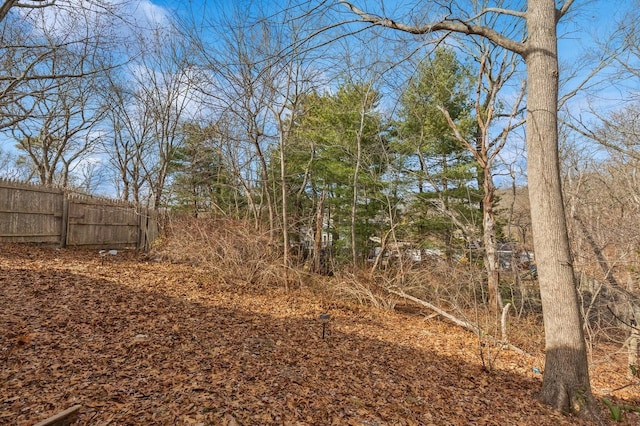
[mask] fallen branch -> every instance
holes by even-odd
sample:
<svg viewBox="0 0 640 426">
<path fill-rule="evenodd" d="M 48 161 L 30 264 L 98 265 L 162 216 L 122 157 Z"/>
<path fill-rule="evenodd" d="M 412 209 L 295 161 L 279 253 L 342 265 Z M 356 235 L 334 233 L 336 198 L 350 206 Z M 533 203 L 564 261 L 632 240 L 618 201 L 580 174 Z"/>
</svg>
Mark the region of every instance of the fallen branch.
<svg viewBox="0 0 640 426">
<path fill-rule="evenodd" d="M 78 412 L 81 407 L 79 404 L 68 409 L 37 423 L 37 424 L 33 426 L 67 426 L 76 421 Z"/>
<path fill-rule="evenodd" d="M 390 293 L 411 301 L 428 308 L 440 315 L 446 318 L 450 321 L 459 326 L 480 336 L 483 335 L 482 329 L 476 324 L 460 319 L 436 306 L 430 303 L 400 291 L 385 289 Z M 501 346 L 517 353 L 529 357 L 533 356 L 514 345 L 491 338 L 493 341 Z M 505 318 L 502 323 L 506 322 Z M 503 312 L 503 318 L 504 316 L 504 310 Z"/>
<path fill-rule="evenodd" d="M 509 308 L 511 307 L 511 303 L 507 303 L 503 308 L 501 318 L 501 323 L 502 343 L 504 344 L 508 344 L 507 325 L 507 319 Z"/>
<path fill-rule="evenodd" d="M 394 294 L 403 298 L 409 300 L 426 307 L 432 310 L 442 316 L 446 318 L 455 324 L 464 328 L 476 334 L 481 333 L 481 328 L 475 324 L 469 322 L 458 318 L 445 311 L 430 303 L 410 295 L 403 292 L 387 289 L 388 292 Z"/>
</svg>

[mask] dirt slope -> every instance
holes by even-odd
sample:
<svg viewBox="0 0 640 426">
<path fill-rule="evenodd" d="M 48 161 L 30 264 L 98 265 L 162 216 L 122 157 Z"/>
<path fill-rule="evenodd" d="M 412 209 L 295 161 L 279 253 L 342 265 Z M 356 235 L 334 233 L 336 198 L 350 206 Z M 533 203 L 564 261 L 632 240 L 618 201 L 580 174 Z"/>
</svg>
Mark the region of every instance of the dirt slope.
<svg viewBox="0 0 640 426">
<path fill-rule="evenodd" d="M 304 289 L 290 290 L 212 285 L 206 272 L 190 266 L 148 261 L 130 252 L 101 258 L 96 251 L 59 250 L 33 247 L 0 246 L 0 425 L 31 425 L 75 404 L 83 405 L 77 424 L 104 425 L 579 425 L 579 420 L 564 417 L 537 403 L 534 397 L 542 379 L 532 369 L 541 367 L 541 357 L 528 357 L 506 352 L 499 356 L 495 372 L 487 374 L 481 368 L 473 335 L 436 319 L 348 306 Z M 319 314 L 331 315 L 324 340 Z M 640 424 L 640 416 L 626 412 L 624 424 Z M 640 398 L 626 401 L 640 406 Z"/>
</svg>

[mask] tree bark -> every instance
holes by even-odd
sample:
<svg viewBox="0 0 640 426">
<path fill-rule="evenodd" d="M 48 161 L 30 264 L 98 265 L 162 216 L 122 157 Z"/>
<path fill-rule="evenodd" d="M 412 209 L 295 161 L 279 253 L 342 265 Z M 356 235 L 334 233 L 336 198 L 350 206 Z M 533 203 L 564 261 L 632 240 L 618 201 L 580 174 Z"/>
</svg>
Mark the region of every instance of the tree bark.
<svg viewBox="0 0 640 426">
<path fill-rule="evenodd" d="M 499 267 L 496 236 L 495 217 L 493 208 L 495 189 L 492 179 L 490 168 L 485 167 L 483 171 L 490 176 L 484 176 L 483 185 L 483 190 L 484 194 L 482 203 L 483 217 L 483 240 L 485 255 L 485 266 L 488 276 L 487 280 L 489 301 L 489 308 L 498 311 L 503 308 L 503 304 L 500 292 L 499 279 Z"/>
<path fill-rule="evenodd" d="M 290 265 L 289 256 L 290 249 L 289 244 L 289 229 L 287 205 L 288 203 L 288 195 L 286 173 L 286 167 L 285 146 L 287 137 L 287 133 L 280 115 L 277 115 L 277 119 L 280 130 L 280 175 L 281 194 L 282 222 L 283 244 L 283 263 L 285 276 L 285 280 L 288 286 L 288 269 Z"/>
<path fill-rule="evenodd" d="M 317 202 L 316 213 L 314 239 L 313 262 L 313 272 L 317 273 L 321 273 L 321 257 L 323 245 L 322 237 L 324 220 L 324 209 L 325 191 L 323 190 Z"/>
<path fill-rule="evenodd" d="M 524 56 L 527 66 L 528 80 L 527 127 L 526 141 L 528 153 L 528 174 L 533 238 L 537 262 L 545 328 L 546 356 L 544 376 L 540 397 L 542 402 L 552 406 L 563 412 L 587 413 L 590 409 L 591 398 L 586 349 L 571 256 L 561 187 L 558 148 L 557 108 L 558 102 L 558 67 L 555 0 L 529 0 L 526 14 L 529 36 Z"/>
<path fill-rule="evenodd" d="M 362 142 L 365 114 L 365 104 L 367 101 L 366 97 L 362 101 L 363 104 L 360 113 L 360 126 L 356 136 L 356 149 L 357 147 L 356 155 L 353 178 L 353 192 L 350 223 L 351 227 L 351 251 L 353 267 L 355 271 L 358 265 L 356 238 L 356 223 L 358 199 L 358 184 L 362 153 Z"/>
</svg>

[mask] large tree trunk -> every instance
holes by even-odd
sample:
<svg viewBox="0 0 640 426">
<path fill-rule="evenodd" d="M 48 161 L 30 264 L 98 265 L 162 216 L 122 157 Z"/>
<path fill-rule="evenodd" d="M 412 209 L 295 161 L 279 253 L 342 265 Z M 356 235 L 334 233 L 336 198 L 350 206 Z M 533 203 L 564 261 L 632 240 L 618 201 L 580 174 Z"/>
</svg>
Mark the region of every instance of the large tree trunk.
<svg viewBox="0 0 640 426">
<path fill-rule="evenodd" d="M 541 396 L 542 401 L 562 411 L 589 414 L 592 399 L 589 380 L 587 357 L 570 250 L 561 189 L 558 149 L 557 110 L 558 86 L 558 68 L 555 0 L 529 0 L 527 18 L 529 37 L 525 54 L 528 71 L 527 138 L 528 162 L 528 177 L 533 235 L 544 317 L 546 348 L 546 360 Z"/>
</svg>

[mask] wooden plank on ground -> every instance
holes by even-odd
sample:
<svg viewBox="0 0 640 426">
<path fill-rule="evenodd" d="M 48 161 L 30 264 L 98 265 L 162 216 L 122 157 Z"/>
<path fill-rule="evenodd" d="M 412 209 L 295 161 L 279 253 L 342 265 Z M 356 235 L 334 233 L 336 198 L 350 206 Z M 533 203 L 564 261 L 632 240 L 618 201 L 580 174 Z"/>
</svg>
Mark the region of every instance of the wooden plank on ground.
<svg viewBox="0 0 640 426">
<path fill-rule="evenodd" d="M 33 426 L 68 426 L 72 423 L 77 420 L 77 414 L 81 407 L 81 405 L 76 405 L 68 409 L 46 419 Z"/>
</svg>

